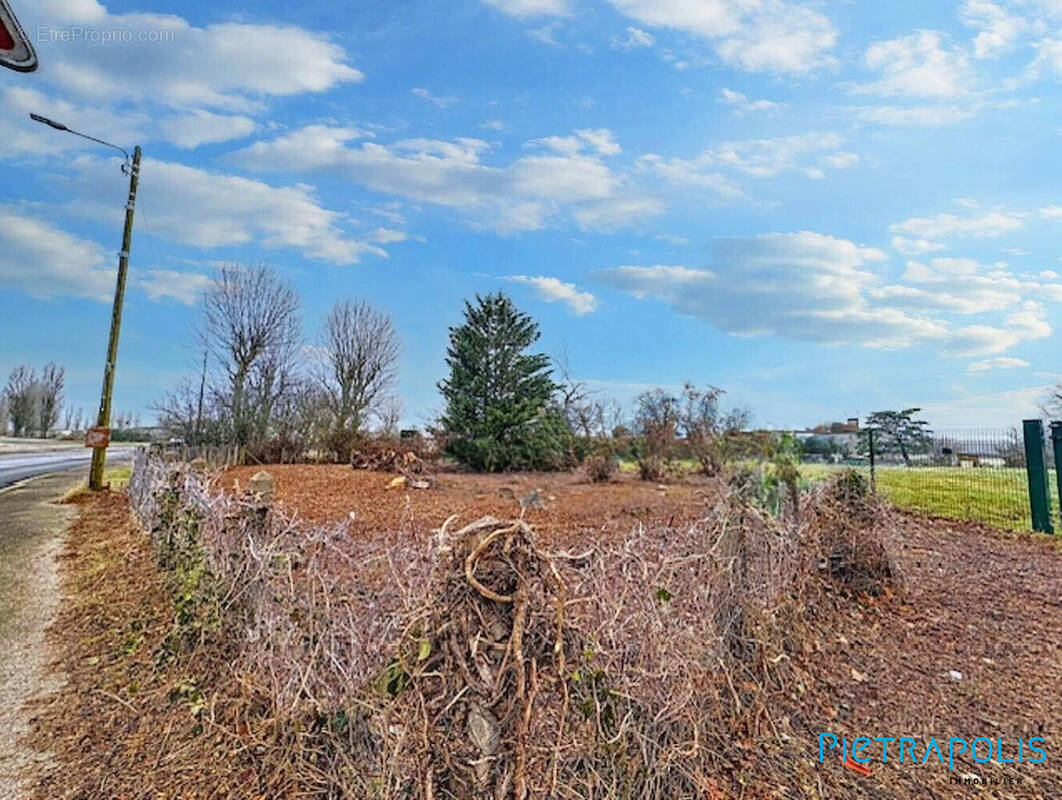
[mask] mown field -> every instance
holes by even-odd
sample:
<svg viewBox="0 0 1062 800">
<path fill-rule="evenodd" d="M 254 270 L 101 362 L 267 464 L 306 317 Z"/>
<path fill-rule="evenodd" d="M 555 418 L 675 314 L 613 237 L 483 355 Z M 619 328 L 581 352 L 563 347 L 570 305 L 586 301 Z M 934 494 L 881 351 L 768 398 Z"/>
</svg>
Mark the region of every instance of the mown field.
<svg viewBox="0 0 1062 800">
<path fill-rule="evenodd" d="M 981 468 L 967 469 L 940 467 L 910 468 L 886 466 L 876 469 L 876 489 L 897 507 L 960 520 L 974 521 L 1006 530 L 1027 531 L 1031 529 L 1031 520 L 1026 471 L 1021 468 Z M 801 466 L 801 474 L 811 482 L 822 480 L 843 467 L 805 464 Z M 1053 513 L 1058 531 L 1058 512 L 1055 494 L 1055 477 L 1053 469 L 1049 475 L 1049 492 L 1052 496 Z M 869 469 L 860 466 L 859 471 L 869 474 Z"/>
<path fill-rule="evenodd" d="M 923 467 L 908 468 L 888 465 L 876 469 L 876 490 L 897 507 L 952 519 L 977 522 L 1004 530 L 1027 531 L 1032 530 L 1026 471 L 1022 468 L 991 468 Z M 802 464 L 799 471 L 807 484 L 816 484 L 841 470 L 854 468 L 846 465 Z M 1054 470 L 1048 470 L 1048 480 L 1055 531 L 1062 534 Z M 692 473 L 696 471 L 697 464 L 691 460 L 677 462 L 678 469 Z M 624 473 L 637 473 L 637 466 L 633 461 L 621 464 Z M 869 467 L 857 466 L 856 470 L 869 477 Z"/>
</svg>

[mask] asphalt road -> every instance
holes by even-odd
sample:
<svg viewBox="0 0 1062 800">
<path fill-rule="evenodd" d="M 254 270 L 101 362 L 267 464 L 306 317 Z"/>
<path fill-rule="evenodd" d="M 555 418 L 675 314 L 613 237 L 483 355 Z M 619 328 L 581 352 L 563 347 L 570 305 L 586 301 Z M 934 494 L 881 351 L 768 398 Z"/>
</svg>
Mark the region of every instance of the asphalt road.
<svg viewBox="0 0 1062 800">
<path fill-rule="evenodd" d="M 71 470 L 81 467 L 87 468 L 91 457 L 91 449 L 84 449 L 4 455 L 0 454 L 0 489 L 26 479 L 43 475 Z M 131 458 L 133 448 L 111 448 L 108 453 L 108 465 Z"/>
</svg>

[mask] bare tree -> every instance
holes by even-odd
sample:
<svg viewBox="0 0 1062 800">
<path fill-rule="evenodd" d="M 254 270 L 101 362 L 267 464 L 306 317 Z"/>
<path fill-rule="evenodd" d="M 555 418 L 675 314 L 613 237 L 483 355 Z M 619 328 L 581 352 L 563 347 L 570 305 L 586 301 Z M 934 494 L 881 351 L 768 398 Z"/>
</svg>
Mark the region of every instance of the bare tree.
<svg viewBox="0 0 1062 800">
<path fill-rule="evenodd" d="M 295 365 L 298 348 L 296 342 L 289 345 L 280 345 L 270 349 L 254 363 L 249 373 L 246 388 L 246 403 L 250 443 L 264 443 L 280 426 L 280 418 L 300 391 L 302 382 L 297 378 Z"/>
<path fill-rule="evenodd" d="M 365 301 L 338 301 L 326 319 L 323 345 L 325 362 L 320 381 L 327 394 L 337 441 L 345 436 L 352 440 L 360 431 L 369 416 L 387 397 L 396 380 L 396 368 L 400 350 L 400 342 L 389 316 L 375 309 Z"/>
<path fill-rule="evenodd" d="M 9 414 L 8 402 L 6 394 L 0 394 L 0 436 L 3 436 L 7 434 L 10 415 Z"/>
<path fill-rule="evenodd" d="M 204 313 L 201 335 L 224 374 L 225 382 L 215 393 L 228 412 L 233 440 L 241 446 L 246 445 L 254 433 L 260 432 L 263 415 L 261 404 L 266 398 L 275 398 L 275 388 L 282 381 L 277 371 L 293 362 L 293 351 L 298 347 L 300 323 L 298 298 L 292 289 L 269 266 L 243 267 L 236 264 L 220 267 L 204 296 Z"/>
<path fill-rule="evenodd" d="M 727 448 L 728 437 L 741 430 L 748 423 L 748 412 L 742 409 L 722 410 L 720 402 L 725 390 L 709 385 L 703 391 L 690 382 L 686 382 L 683 390 L 680 420 L 688 448 L 700 464 L 701 470 L 705 475 L 717 475 L 730 455 Z"/>
<path fill-rule="evenodd" d="M 560 405 L 572 433 L 587 438 L 606 435 L 605 422 L 606 410 L 604 404 L 595 398 L 595 392 L 584 382 L 573 377 L 566 353 L 561 353 L 553 358 L 554 370 L 559 377 L 557 394 Z"/>
<path fill-rule="evenodd" d="M 386 436 L 396 438 L 400 435 L 399 426 L 404 409 L 401 399 L 396 395 L 390 395 L 378 404 L 374 413 L 381 433 Z"/>
<path fill-rule="evenodd" d="M 157 415 L 159 427 L 163 430 L 167 437 L 181 440 L 191 445 L 220 444 L 224 442 L 224 433 L 219 410 L 212 402 L 200 396 L 199 382 L 185 378 L 171 391 L 152 407 Z"/>
<path fill-rule="evenodd" d="M 641 393 L 636 400 L 635 425 L 637 436 L 637 456 L 641 477 L 646 480 L 661 480 L 670 470 L 681 420 L 679 399 L 660 388 Z"/>
<path fill-rule="evenodd" d="M 14 436 L 27 436 L 36 420 L 37 414 L 37 404 L 38 384 L 35 370 L 24 364 L 15 368 L 10 375 L 4 391 Z"/>
<path fill-rule="evenodd" d="M 1046 417 L 1057 420 L 1062 418 L 1062 383 L 1058 383 L 1050 387 L 1041 404 L 1041 409 Z"/>
<path fill-rule="evenodd" d="M 63 393 L 65 382 L 65 369 L 54 362 L 50 362 L 44 368 L 38 383 L 37 396 L 37 427 L 41 438 L 46 437 L 51 430 L 57 425 L 63 401 Z"/>
</svg>

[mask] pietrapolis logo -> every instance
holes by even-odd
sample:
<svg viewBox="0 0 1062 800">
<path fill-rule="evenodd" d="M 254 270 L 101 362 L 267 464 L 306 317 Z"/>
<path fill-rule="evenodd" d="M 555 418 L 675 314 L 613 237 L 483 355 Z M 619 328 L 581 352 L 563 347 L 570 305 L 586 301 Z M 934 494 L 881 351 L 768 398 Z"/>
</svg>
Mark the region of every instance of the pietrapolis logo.
<svg viewBox="0 0 1062 800">
<path fill-rule="evenodd" d="M 892 763 L 922 765 L 935 760 L 954 772 L 957 758 L 965 754 L 977 764 L 1037 764 L 1047 761 L 1046 742 L 1043 737 L 1021 738 L 1009 741 L 1004 737 L 979 737 L 972 740 L 957 737 L 918 739 L 913 737 L 863 736 L 852 739 L 830 733 L 819 733 L 819 763 L 823 762 L 827 756 L 839 757 L 843 765 L 860 774 L 871 775 L 870 765 Z"/>
</svg>

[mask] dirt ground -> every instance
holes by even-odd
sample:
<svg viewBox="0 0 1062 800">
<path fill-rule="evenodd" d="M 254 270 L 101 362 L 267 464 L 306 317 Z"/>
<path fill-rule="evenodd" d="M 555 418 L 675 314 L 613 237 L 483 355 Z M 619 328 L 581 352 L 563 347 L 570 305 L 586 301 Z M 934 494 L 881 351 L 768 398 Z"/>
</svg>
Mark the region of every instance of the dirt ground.
<svg viewBox="0 0 1062 800">
<path fill-rule="evenodd" d="M 693 477 L 682 483 L 665 485 L 641 482 L 628 475 L 612 483 L 592 484 L 582 475 L 566 473 L 538 473 L 490 475 L 450 473 L 439 474 L 437 487 L 427 490 L 398 490 L 386 488 L 395 475 L 340 466 L 277 465 L 266 468 L 275 479 L 278 505 L 309 523 L 341 522 L 356 513 L 355 532 L 371 533 L 398 530 L 427 535 L 455 513 L 465 524 L 487 515 L 508 519 L 521 515 L 521 500 L 537 490 L 545 507 L 527 507 L 525 517 L 547 541 L 565 535 L 599 531 L 621 531 L 638 522 L 674 525 L 699 519 L 708 500 L 716 494 L 714 482 Z M 243 467 L 229 469 L 221 479 L 225 489 L 246 488 L 250 479 L 261 468 Z"/>
<path fill-rule="evenodd" d="M 836 636 L 812 657 L 817 678 L 807 710 L 807 729 L 854 736 L 889 736 L 987 738 L 1006 742 L 1005 757 L 1014 758 L 1017 738 L 1045 737 L 1048 760 L 1043 764 L 974 764 L 966 757 L 956 775 L 1022 778 L 1022 786 L 968 789 L 947 784 L 947 775 L 935 760 L 917 770 L 895 764 L 877 765 L 871 778 L 852 777 L 851 782 L 868 781 L 888 791 L 866 797 L 935 797 L 1062 798 L 1062 614 L 1062 543 L 1047 537 L 997 532 L 978 525 L 907 516 L 898 562 L 906 577 L 897 601 L 878 608 L 851 607 L 847 618 L 836 620 Z"/>
</svg>

